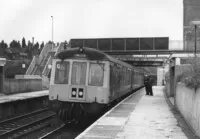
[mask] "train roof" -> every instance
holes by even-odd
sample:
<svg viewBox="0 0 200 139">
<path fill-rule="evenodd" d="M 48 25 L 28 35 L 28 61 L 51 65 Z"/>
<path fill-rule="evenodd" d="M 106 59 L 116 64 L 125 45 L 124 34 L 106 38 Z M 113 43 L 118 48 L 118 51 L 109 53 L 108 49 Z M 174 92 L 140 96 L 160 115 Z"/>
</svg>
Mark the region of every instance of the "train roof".
<svg viewBox="0 0 200 139">
<path fill-rule="evenodd" d="M 106 60 L 107 58 L 107 54 L 104 53 L 98 50 L 90 48 L 84 47 L 75 47 L 77 48 L 72 48 L 59 52 L 56 56 L 56 58 L 64 60 L 65 59 L 67 59 L 75 57 L 77 55 L 83 55 L 87 58 L 91 60 Z"/>
<path fill-rule="evenodd" d="M 133 68 L 133 66 L 131 66 L 131 65 L 124 62 L 116 59 L 110 56 L 103 52 L 92 48 L 84 47 L 78 47 L 74 48 L 71 48 L 67 50 L 62 51 L 58 53 L 57 52 L 56 58 L 63 60 L 65 59 L 69 59 L 75 57 L 77 55 L 85 55 L 85 57 L 91 60 L 104 60 L 113 62 L 119 64 L 123 65 L 130 68 Z"/>
</svg>

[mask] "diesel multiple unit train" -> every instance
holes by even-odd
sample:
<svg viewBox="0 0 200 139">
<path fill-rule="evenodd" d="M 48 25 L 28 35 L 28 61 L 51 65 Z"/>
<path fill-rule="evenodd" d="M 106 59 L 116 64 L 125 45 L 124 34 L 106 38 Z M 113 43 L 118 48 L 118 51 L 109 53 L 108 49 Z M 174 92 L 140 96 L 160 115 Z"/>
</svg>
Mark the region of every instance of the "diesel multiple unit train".
<svg viewBox="0 0 200 139">
<path fill-rule="evenodd" d="M 144 72 L 126 63 L 116 59 L 98 50 L 90 48 L 83 47 L 77 48 L 72 48 L 58 53 L 52 63 L 52 69 L 51 74 L 49 95 L 50 105 L 59 115 L 62 120 L 69 121 L 73 119 L 79 120 L 88 115 L 98 115 L 103 109 L 109 105 L 114 101 L 122 97 L 131 91 L 144 85 L 143 84 Z"/>
</svg>

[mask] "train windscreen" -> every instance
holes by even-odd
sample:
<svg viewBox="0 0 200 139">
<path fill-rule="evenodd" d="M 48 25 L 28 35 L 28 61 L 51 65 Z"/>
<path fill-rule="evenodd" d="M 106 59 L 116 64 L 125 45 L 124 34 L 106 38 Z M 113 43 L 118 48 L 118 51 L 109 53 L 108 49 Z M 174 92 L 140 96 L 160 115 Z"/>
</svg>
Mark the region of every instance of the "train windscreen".
<svg viewBox="0 0 200 139">
<path fill-rule="evenodd" d="M 68 84 L 69 72 L 69 64 L 70 66 L 69 62 L 64 61 L 64 62 L 59 61 L 56 63 L 55 78 L 54 83 L 57 84 Z"/>
<path fill-rule="evenodd" d="M 101 86 L 103 85 L 104 71 L 104 64 L 99 63 L 101 64 L 91 63 L 90 62 L 89 76 L 89 80 L 88 84 L 94 86 Z"/>
<path fill-rule="evenodd" d="M 71 83 L 73 85 L 85 85 L 86 77 L 86 70 L 87 66 L 86 62 L 73 62 L 72 68 L 72 72 Z"/>
</svg>

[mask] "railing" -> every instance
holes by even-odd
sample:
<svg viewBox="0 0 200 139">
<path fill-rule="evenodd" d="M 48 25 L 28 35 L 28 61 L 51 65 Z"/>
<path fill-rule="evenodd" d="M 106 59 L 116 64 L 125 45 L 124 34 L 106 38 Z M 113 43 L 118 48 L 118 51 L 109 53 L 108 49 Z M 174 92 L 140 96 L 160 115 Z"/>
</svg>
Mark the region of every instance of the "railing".
<svg viewBox="0 0 200 139">
<path fill-rule="evenodd" d="M 64 50 L 64 44 L 61 43 L 58 47 L 55 53 L 55 55 L 61 51 Z"/>
<path fill-rule="evenodd" d="M 52 44 L 47 43 L 42 50 L 39 56 L 38 64 L 39 63 L 40 64 L 41 63 L 43 59 L 45 59 L 48 54 L 48 52 L 52 50 Z"/>
<path fill-rule="evenodd" d="M 51 55 L 48 59 L 48 60 L 43 70 L 42 75 L 47 76 L 50 70 L 48 66 L 50 63 L 51 65 L 52 59 Z"/>
<path fill-rule="evenodd" d="M 34 56 L 26 72 L 26 75 L 31 75 L 32 71 L 33 71 L 35 66 L 37 62 L 35 61 L 37 61 L 36 58 L 37 60 L 36 56 Z"/>
<path fill-rule="evenodd" d="M 43 48 L 41 52 L 40 53 L 39 58 L 38 56 L 34 56 L 32 61 L 30 65 L 29 66 L 29 67 L 26 72 L 26 75 L 31 75 L 32 71 L 33 73 L 34 68 L 37 64 L 40 65 L 41 65 L 41 62 L 48 56 L 48 52 L 52 50 L 52 44 L 48 43 L 43 47 Z"/>
</svg>

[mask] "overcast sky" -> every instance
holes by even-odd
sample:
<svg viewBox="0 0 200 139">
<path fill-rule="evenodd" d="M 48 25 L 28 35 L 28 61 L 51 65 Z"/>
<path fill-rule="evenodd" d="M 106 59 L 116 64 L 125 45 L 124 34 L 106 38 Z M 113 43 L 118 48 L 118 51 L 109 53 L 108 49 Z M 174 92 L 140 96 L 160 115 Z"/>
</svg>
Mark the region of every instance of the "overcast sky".
<svg viewBox="0 0 200 139">
<path fill-rule="evenodd" d="M 9 42 L 14 39 L 21 40 L 23 36 L 29 41 L 33 36 L 38 42 L 51 40 L 51 30 L 52 24 L 51 16 L 54 16 L 54 41 L 60 42 L 72 38 L 87 38 L 128 37 L 158 37 L 162 36 L 170 37 L 170 40 L 182 40 L 183 24 L 183 4 L 182 0 L 0 0 L 0 39 Z"/>
</svg>

